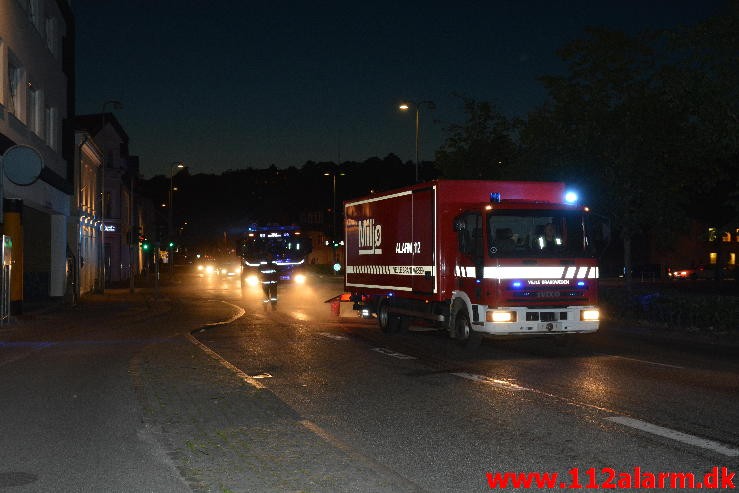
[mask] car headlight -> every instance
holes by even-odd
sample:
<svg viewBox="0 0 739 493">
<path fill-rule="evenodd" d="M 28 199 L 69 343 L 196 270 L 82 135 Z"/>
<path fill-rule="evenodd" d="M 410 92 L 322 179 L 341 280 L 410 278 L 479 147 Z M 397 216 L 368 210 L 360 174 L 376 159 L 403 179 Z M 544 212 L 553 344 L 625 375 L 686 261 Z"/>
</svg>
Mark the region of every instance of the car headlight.
<svg viewBox="0 0 739 493">
<path fill-rule="evenodd" d="M 582 310 L 581 313 L 581 320 L 584 321 L 598 321 L 599 319 L 599 310 L 595 309 L 590 309 L 588 310 Z"/>
<path fill-rule="evenodd" d="M 257 286 L 259 283 L 259 278 L 255 275 L 251 275 L 246 278 L 246 283 L 250 286 Z"/>
<path fill-rule="evenodd" d="M 211 274 L 214 272 L 214 267 L 211 265 L 209 265 L 205 267 L 205 271 L 206 273 Z"/>
<path fill-rule="evenodd" d="M 306 280 L 306 276 L 303 274 L 296 274 L 294 277 L 294 282 L 298 284 L 305 284 Z"/>
<path fill-rule="evenodd" d="M 199 271 L 203 271 L 204 270 L 204 266 L 201 264 L 197 266 L 197 270 Z"/>
</svg>

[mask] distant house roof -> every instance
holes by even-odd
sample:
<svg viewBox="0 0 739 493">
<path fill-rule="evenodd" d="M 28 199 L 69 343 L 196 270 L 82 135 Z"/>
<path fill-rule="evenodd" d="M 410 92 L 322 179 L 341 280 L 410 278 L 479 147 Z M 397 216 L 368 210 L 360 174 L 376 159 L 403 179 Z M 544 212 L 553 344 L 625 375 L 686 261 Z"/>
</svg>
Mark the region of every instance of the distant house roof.
<svg viewBox="0 0 739 493">
<path fill-rule="evenodd" d="M 94 137 L 99 133 L 105 124 L 111 124 L 120 136 L 124 144 L 128 144 L 129 138 L 127 134 L 113 113 L 105 112 L 107 113 L 101 113 L 85 115 L 79 115 L 75 117 L 74 124 L 76 130 L 84 130 L 91 134 Z"/>
</svg>

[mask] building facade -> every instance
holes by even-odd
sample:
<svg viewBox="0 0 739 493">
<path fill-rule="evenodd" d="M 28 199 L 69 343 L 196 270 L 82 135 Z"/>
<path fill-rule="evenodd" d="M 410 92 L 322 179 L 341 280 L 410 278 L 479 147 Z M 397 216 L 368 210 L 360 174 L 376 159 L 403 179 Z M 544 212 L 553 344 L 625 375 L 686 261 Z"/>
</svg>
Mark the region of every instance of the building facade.
<svg viewBox="0 0 739 493">
<path fill-rule="evenodd" d="M 74 284 L 74 300 L 101 287 L 100 283 L 102 268 L 101 235 L 102 223 L 100 212 L 100 178 L 103 159 L 103 154 L 89 134 L 83 131 L 76 131 L 75 136 L 77 155 L 75 160 L 74 187 L 75 193 L 73 198 L 72 215 L 79 220 L 70 221 L 70 229 L 68 233 L 70 251 L 73 252 L 72 259 L 72 264 Z"/>
<path fill-rule="evenodd" d="M 37 179 L 31 183 L 19 184 L 8 178 L 7 167 L 2 174 L 3 198 L 22 201 L 22 232 L 13 232 L 23 237 L 14 242 L 14 248 L 23 248 L 22 252 L 13 251 L 14 261 L 11 276 L 22 279 L 22 298 L 10 301 L 21 311 L 23 302 L 63 297 L 69 291 L 67 236 L 73 187 L 69 176 L 74 162 L 74 137 L 69 120 L 74 111 L 74 22 L 69 2 L 61 0 L 0 0 L 0 156 L 15 146 L 28 146 L 40 155 L 43 166 Z"/>
<path fill-rule="evenodd" d="M 110 113 L 94 114 L 77 116 L 75 120 L 76 128 L 90 135 L 102 153 L 103 159 L 100 177 L 103 193 L 103 202 L 98 210 L 102 223 L 102 238 L 104 245 L 102 252 L 106 286 L 114 285 L 128 280 L 132 274 L 138 272 L 140 263 L 137 262 L 138 252 L 138 244 L 136 200 L 132 199 L 139 173 L 139 162 L 137 156 L 131 156 L 128 148 L 129 138 L 114 114 Z"/>
</svg>

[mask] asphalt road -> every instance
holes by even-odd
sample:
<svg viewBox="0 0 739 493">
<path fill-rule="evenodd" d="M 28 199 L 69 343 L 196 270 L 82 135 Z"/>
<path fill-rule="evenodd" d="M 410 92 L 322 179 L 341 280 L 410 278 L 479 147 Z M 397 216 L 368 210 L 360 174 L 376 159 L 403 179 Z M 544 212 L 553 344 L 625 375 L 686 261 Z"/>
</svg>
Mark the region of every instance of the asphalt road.
<svg viewBox="0 0 739 493">
<path fill-rule="evenodd" d="M 14 335 L 14 343 L 0 344 L 0 392 L 7 397 L 0 400 L 0 490 L 21 491 L 489 491 L 488 472 L 557 472 L 556 487 L 573 483 L 575 473 L 585 490 L 592 480 L 603 485 L 613 471 L 616 483 L 635 471 L 694 473 L 699 480 L 715 466 L 739 470 L 739 364 L 731 358 L 644 342 L 607 328 L 560 348 L 547 339 L 484 341 L 479 351 L 468 355 L 440 333 L 419 331 L 387 337 L 369 320 L 333 317 L 324 301 L 341 288 L 329 279 L 300 290 L 282 285 L 276 309 L 262 303 L 258 292 L 240 289 L 237 280 L 180 276 L 178 287 L 162 289 L 162 298 L 139 311 L 121 305 L 119 318 L 103 303 L 48 343 Z"/>
</svg>

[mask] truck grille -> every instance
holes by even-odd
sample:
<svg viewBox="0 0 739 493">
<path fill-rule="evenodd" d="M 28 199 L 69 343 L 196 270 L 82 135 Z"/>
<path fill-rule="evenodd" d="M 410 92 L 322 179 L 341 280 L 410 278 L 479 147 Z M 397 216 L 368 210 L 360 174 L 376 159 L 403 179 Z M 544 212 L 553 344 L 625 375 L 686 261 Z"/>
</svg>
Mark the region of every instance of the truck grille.
<svg viewBox="0 0 739 493">
<path fill-rule="evenodd" d="M 564 289 L 547 289 L 545 290 L 527 290 L 523 291 L 509 292 L 508 301 L 513 302 L 520 302 L 536 304 L 557 302 L 562 302 L 571 303 L 575 301 L 587 301 L 584 291 L 580 290 Z"/>
</svg>

